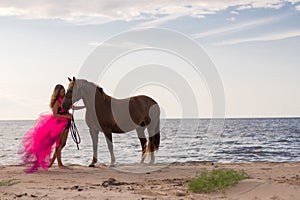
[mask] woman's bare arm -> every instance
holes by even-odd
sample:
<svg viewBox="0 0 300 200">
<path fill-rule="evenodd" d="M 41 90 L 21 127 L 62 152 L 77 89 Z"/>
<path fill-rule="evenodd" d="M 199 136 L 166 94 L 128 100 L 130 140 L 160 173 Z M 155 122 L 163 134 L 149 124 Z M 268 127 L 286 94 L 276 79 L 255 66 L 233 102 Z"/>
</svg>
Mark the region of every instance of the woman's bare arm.
<svg viewBox="0 0 300 200">
<path fill-rule="evenodd" d="M 59 117 L 63 118 L 72 119 L 72 115 L 70 114 L 58 114 L 58 111 L 59 105 L 58 101 L 56 101 L 53 106 L 52 110 L 54 118 L 55 117 Z"/>
<path fill-rule="evenodd" d="M 74 106 L 74 104 L 71 108 L 74 110 L 78 110 L 86 108 L 85 106 Z"/>
</svg>

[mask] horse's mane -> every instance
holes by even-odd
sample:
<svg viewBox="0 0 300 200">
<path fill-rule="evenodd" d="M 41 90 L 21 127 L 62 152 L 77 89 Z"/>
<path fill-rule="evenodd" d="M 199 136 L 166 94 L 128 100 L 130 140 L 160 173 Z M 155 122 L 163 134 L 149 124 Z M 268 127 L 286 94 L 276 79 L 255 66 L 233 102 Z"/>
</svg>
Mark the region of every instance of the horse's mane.
<svg viewBox="0 0 300 200">
<path fill-rule="evenodd" d="M 95 86 L 97 90 L 102 94 L 104 94 L 103 88 L 96 84 L 96 83 L 88 81 L 84 79 L 77 79 L 83 82 L 85 85 L 86 83 L 91 84 L 94 88 Z"/>
</svg>

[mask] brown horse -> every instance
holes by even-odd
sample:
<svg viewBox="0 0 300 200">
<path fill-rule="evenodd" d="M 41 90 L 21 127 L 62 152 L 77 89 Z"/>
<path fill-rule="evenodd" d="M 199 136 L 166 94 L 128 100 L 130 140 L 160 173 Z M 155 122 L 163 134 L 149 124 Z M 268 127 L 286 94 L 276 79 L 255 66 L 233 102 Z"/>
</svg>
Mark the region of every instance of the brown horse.
<svg viewBox="0 0 300 200">
<path fill-rule="evenodd" d="M 142 148 L 142 154 L 141 163 L 143 163 L 145 158 L 149 156 L 151 157 L 150 163 L 154 163 L 154 152 L 158 150 L 160 142 L 160 110 L 158 104 L 152 98 L 143 95 L 122 99 L 117 99 L 105 94 L 102 88 L 93 83 L 83 79 L 76 79 L 73 76 L 73 80 L 68 78 L 70 82 L 65 96 L 62 105 L 64 109 L 69 108 L 75 102 L 81 99 L 86 107 L 86 114 L 85 119 L 92 139 L 93 147 L 93 158 L 90 167 L 94 167 L 97 161 L 98 141 L 98 134 L 100 131 L 104 133 L 110 154 L 111 158 L 111 165 L 113 166 L 115 162 L 115 158 L 113 150 L 113 144 L 112 133 L 125 133 L 136 129 Z M 149 137 L 147 142 L 144 131 L 147 127 Z"/>
</svg>

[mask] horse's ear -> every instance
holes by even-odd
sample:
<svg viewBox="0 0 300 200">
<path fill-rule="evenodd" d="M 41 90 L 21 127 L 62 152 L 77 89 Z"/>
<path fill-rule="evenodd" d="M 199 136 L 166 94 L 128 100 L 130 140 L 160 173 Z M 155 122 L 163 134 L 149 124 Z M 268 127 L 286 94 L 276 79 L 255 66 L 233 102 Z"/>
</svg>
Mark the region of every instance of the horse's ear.
<svg viewBox="0 0 300 200">
<path fill-rule="evenodd" d="M 71 82 L 72 81 L 71 78 L 68 77 L 68 80 Z"/>
<path fill-rule="evenodd" d="M 75 82 L 75 80 L 76 80 L 74 76 L 73 77 L 73 82 Z"/>
</svg>

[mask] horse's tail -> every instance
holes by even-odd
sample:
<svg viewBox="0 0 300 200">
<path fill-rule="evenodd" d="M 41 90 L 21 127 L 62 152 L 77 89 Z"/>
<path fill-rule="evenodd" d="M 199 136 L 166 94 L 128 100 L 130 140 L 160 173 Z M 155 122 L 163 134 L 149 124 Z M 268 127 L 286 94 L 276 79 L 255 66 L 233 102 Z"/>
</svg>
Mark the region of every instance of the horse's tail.
<svg viewBox="0 0 300 200">
<path fill-rule="evenodd" d="M 152 151 L 153 152 L 154 152 L 158 150 L 159 149 L 160 141 L 160 121 L 158 120 L 156 124 L 156 126 L 153 131 L 153 132 L 148 130 L 149 135 L 148 142 L 147 146 L 146 147 L 145 152 L 147 156 L 148 157 Z"/>
</svg>

